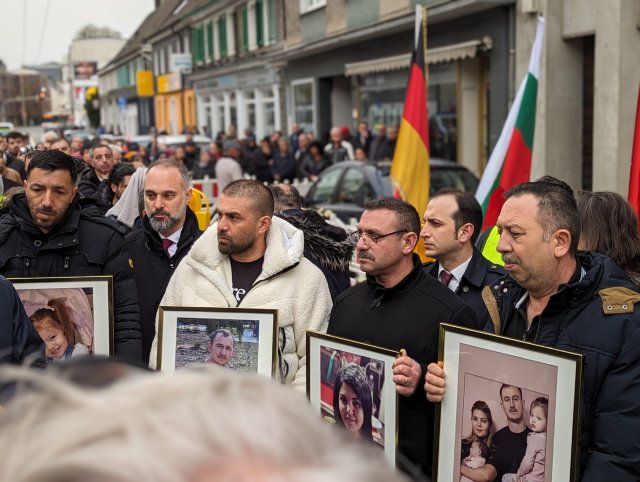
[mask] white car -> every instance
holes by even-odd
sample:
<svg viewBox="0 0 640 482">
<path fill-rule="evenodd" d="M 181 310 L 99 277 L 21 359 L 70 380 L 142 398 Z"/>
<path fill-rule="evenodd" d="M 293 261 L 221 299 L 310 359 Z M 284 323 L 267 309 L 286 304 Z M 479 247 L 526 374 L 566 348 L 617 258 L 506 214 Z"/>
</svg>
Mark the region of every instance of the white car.
<svg viewBox="0 0 640 482">
<path fill-rule="evenodd" d="M 174 150 L 178 147 L 184 145 L 186 142 L 186 135 L 162 135 L 157 137 L 158 143 L 165 146 L 170 149 Z M 201 151 L 203 150 L 207 150 L 209 145 L 212 141 L 212 139 L 208 137 L 201 135 L 193 135 L 193 141 L 197 144 Z"/>
<path fill-rule="evenodd" d="M 10 122 L 0 122 L 0 136 L 5 136 L 9 133 L 15 130 L 14 124 Z"/>
</svg>

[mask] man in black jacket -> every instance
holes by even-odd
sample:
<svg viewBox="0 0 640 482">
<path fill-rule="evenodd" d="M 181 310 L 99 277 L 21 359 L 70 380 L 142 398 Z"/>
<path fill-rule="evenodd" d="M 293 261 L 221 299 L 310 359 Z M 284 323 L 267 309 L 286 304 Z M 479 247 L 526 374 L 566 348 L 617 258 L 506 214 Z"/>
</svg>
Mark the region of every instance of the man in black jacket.
<svg viewBox="0 0 640 482">
<path fill-rule="evenodd" d="M 92 147 L 90 151 L 92 167 L 84 172 L 78 186 L 78 190 L 83 197 L 96 199 L 103 203 L 101 196 L 104 189 L 109 189 L 109 177 L 115 165 L 113 153 L 110 147 L 105 145 L 100 145 Z M 102 207 L 105 213 L 110 206 L 106 202 Z"/>
<path fill-rule="evenodd" d="M 159 303 L 175 268 L 201 234 L 196 216 L 187 206 L 191 193 L 187 168 L 182 163 L 172 160 L 158 160 L 151 164 L 145 176 L 143 193 L 144 197 L 145 214 L 142 221 L 142 227 L 135 228 L 126 238 L 127 248 L 134 261 L 136 283 L 139 295 L 142 331 L 142 350 L 144 362 L 148 365 L 150 349 L 155 335 L 155 318 Z"/>
<path fill-rule="evenodd" d="M 335 299 L 327 333 L 334 335 L 391 349 L 402 354 L 393 364 L 393 379 L 399 396 L 399 420 L 398 441 L 400 453 L 426 475 L 431 473 L 434 427 L 434 405 L 427 402 L 422 383 L 427 365 L 437 359 L 440 322 L 446 322 L 479 329 L 477 318 L 467 305 L 439 282 L 424 273 L 419 257 L 413 253 L 420 229 L 420 221 L 416 209 L 400 199 L 384 198 L 368 203 L 358 225 L 356 252 L 360 267 L 367 275 L 367 281 L 344 292 Z M 410 473 L 411 468 L 401 458 L 399 466 Z"/>
<path fill-rule="evenodd" d="M 576 252 L 580 233 L 580 220 L 573 192 L 567 184 L 546 175 L 537 181 L 524 183 L 508 190 L 497 224 L 501 233 L 498 247 L 510 275 L 486 288 L 489 295 L 487 301 L 495 332 L 507 337 L 520 339 L 583 354 L 585 358 L 584 383 L 581 399 L 582 422 L 580 428 L 580 482 L 608 481 L 633 482 L 640 480 L 640 447 L 638 440 L 640 425 L 640 292 L 626 274 L 608 257 L 594 253 Z M 444 373 L 440 365 L 430 364 L 424 387 L 431 401 L 441 401 L 444 395 Z"/>
<path fill-rule="evenodd" d="M 474 246 L 481 229 L 483 217 L 481 207 L 473 194 L 451 189 L 443 189 L 430 199 L 424 215 L 425 224 L 420 234 L 424 239 L 426 255 L 437 260 L 424 266 L 426 273 L 439 280 L 460 297 L 473 309 L 483 327 L 492 322 L 482 297 L 482 288 L 506 274 L 502 267 L 489 262 Z"/>
<path fill-rule="evenodd" d="M 0 274 L 9 277 L 32 277 L 112 275 L 114 282 L 114 328 L 115 354 L 131 361 L 139 362 L 141 358 L 141 337 L 137 295 L 134 282 L 133 264 L 125 250 L 124 239 L 118 230 L 117 223 L 100 215 L 92 200 L 79 199 L 75 185 L 76 173 L 76 164 L 73 158 L 58 150 L 38 152 L 31 160 L 28 167 L 24 193 L 13 196 L 8 212 L 0 218 Z"/>
</svg>

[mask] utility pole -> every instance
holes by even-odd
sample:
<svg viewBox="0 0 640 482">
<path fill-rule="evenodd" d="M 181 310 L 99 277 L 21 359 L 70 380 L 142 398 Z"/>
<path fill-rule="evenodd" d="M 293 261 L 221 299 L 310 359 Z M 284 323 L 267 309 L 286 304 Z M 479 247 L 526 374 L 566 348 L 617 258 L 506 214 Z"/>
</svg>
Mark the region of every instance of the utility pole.
<svg viewBox="0 0 640 482">
<path fill-rule="evenodd" d="M 26 101 L 24 81 L 24 72 L 19 75 L 20 90 L 21 108 L 22 125 L 25 126 L 27 125 L 27 118 Z"/>
</svg>

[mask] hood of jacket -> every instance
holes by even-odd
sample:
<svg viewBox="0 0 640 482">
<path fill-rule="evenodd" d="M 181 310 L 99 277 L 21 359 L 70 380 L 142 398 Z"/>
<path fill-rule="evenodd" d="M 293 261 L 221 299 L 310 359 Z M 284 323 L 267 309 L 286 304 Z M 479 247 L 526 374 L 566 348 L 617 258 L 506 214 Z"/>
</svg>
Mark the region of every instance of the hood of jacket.
<svg viewBox="0 0 640 482">
<path fill-rule="evenodd" d="M 313 210 L 292 209 L 281 212 L 277 215 L 304 233 L 304 253 L 307 258 L 315 259 L 324 267 L 338 271 L 348 271 L 355 245 L 344 229 L 328 224 L 320 214 Z"/>
<path fill-rule="evenodd" d="M 303 257 L 304 243 L 304 235 L 301 231 L 282 219 L 273 216 L 271 226 L 266 235 L 266 248 L 262 272 L 256 281 L 266 279 L 297 265 Z M 194 271 L 201 273 L 204 277 L 211 278 L 221 265 L 229 260 L 229 256 L 218 252 L 217 222 L 210 226 L 194 244 L 189 254 L 183 262 L 187 263 Z"/>
</svg>

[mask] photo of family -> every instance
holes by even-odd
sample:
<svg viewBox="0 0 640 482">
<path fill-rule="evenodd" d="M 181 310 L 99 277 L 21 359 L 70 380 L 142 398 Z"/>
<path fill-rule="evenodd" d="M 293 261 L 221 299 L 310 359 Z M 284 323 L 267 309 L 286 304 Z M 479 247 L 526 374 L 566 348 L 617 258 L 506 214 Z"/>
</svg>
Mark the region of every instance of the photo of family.
<svg viewBox="0 0 640 482">
<path fill-rule="evenodd" d="M 553 480 L 575 481 L 577 460 L 577 433 L 579 425 L 579 397 L 581 382 L 581 355 L 511 339 L 506 340 L 491 334 L 446 324 L 442 324 L 440 336 L 440 353 L 447 381 L 447 395 L 437 409 L 437 458 L 434 470 L 434 481 L 441 482 L 549 482 Z"/>
<path fill-rule="evenodd" d="M 460 482 L 473 482 L 493 477 L 495 481 L 510 482 L 545 482 L 546 448 L 546 430 L 549 422 L 548 411 L 548 395 L 466 373 L 464 380 L 464 402 L 460 448 Z"/>
<path fill-rule="evenodd" d="M 277 310 L 228 308 L 173 307 L 161 306 L 159 310 L 157 369 L 165 371 L 172 371 L 188 366 L 208 363 L 243 372 L 257 373 L 271 377 L 275 377 L 277 364 Z"/>
<path fill-rule="evenodd" d="M 200 319 L 188 318 L 177 318 L 177 337 L 175 363 L 175 369 L 196 364 L 207 363 L 214 363 L 234 370 L 246 372 L 257 372 L 259 337 L 257 320 Z"/>
<path fill-rule="evenodd" d="M 384 361 L 361 356 L 347 351 L 341 351 L 321 345 L 322 386 L 321 391 L 322 413 L 325 420 L 343 427 L 352 434 L 365 440 L 372 441 L 383 447 L 384 419 L 380 409 L 382 401 L 381 390 L 384 384 Z"/>
<path fill-rule="evenodd" d="M 49 278 L 11 279 L 21 300 L 33 327 L 43 340 L 45 349 L 45 355 L 49 363 L 82 355 L 91 354 L 110 355 L 112 346 L 111 277 L 89 277 L 85 278 Z"/>
<path fill-rule="evenodd" d="M 366 443 L 371 443 L 383 449 L 385 458 L 394 466 L 396 462 L 397 422 L 397 395 L 393 381 L 392 364 L 398 354 L 394 351 L 322 333 L 307 331 L 307 394 L 313 408 L 324 421 L 346 430 L 349 435 Z"/>
</svg>

